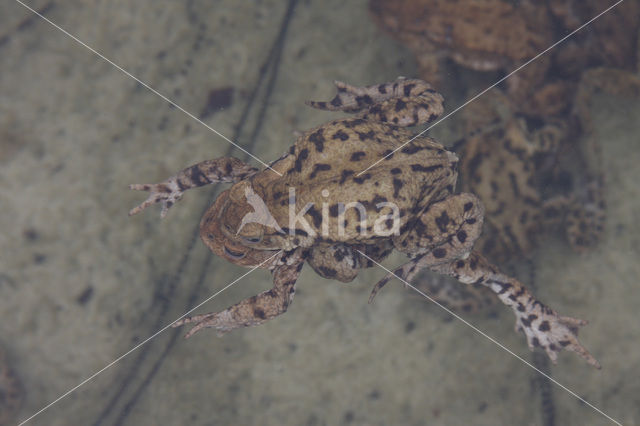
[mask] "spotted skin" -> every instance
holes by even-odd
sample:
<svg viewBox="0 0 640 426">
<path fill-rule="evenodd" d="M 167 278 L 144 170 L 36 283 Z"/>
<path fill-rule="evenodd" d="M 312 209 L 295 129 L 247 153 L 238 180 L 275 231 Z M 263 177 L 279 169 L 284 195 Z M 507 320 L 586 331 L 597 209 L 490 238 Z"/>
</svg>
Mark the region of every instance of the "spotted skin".
<svg viewBox="0 0 640 426">
<path fill-rule="evenodd" d="M 305 253 L 302 249 L 298 249 L 291 253 L 286 253 L 279 259 L 281 264 L 274 267 L 272 271 L 274 286 L 269 290 L 243 300 L 232 306 L 220 312 L 185 317 L 171 325 L 177 327 L 188 324 L 196 324 L 184 337 L 188 338 L 204 328 L 215 328 L 220 336 L 236 328 L 259 325 L 285 312 L 291 303 L 295 294 L 295 284 L 304 264 Z"/>
<path fill-rule="evenodd" d="M 519 281 L 500 272 L 497 267 L 491 264 L 480 254 L 473 252 L 466 258 L 430 267 L 432 271 L 451 276 L 466 284 L 483 285 L 493 291 L 504 304 L 511 308 L 516 316 L 516 331 L 522 331 L 526 336 L 528 344 L 531 350 L 537 347 L 543 348 L 553 363 L 557 363 L 557 353 L 564 349 L 575 352 L 593 366 L 600 369 L 600 364 L 580 343 L 577 338 L 578 328 L 588 323 L 583 320 L 558 315 L 555 311 L 538 301 Z"/>
<path fill-rule="evenodd" d="M 359 271 L 384 259 L 395 249 L 407 255 L 411 260 L 396 270 L 397 275 L 409 282 L 423 268 L 453 277 L 464 283 L 487 287 L 498 295 L 500 300 L 513 309 L 530 345 L 544 348 L 553 361 L 561 348 L 575 351 L 593 365 L 598 365 L 576 339 L 577 328 L 585 322 L 560 316 L 534 299 L 518 281 L 503 274 L 472 250 L 481 232 L 485 207 L 472 193 L 454 193 L 458 172 L 458 157 L 429 137 L 413 137 L 406 127 L 433 121 L 443 111 L 443 99 L 426 82 L 401 78 L 391 82 L 362 88 L 336 82 L 338 94 L 329 102 L 309 102 L 312 107 L 354 113 L 352 118 L 335 120 L 300 134 L 294 145 L 268 168 L 259 171 L 235 159 L 219 159 L 197 165 L 158 185 L 132 186 L 151 191 L 149 199 L 131 212 L 136 213 L 154 203 L 162 203 L 164 213 L 185 189 L 213 182 L 232 182 L 233 186 L 222 193 L 201 219 L 200 232 L 203 241 L 215 253 L 233 263 L 247 267 L 259 267 L 273 271 L 273 289 L 242 301 L 221 312 L 187 317 L 174 325 L 195 324 L 187 336 L 209 327 L 224 333 L 232 329 L 260 324 L 285 312 L 291 302 L 299 274 L 306 261 L 320 276 L 345 282 L 351 281 Z M 242 219 L 262 208 L 254 199 L 252 205 L 247 194 L 259 197 L 271 217 L 267 223 L 247 223 Z M 390 279 L 386 277 L 375 286 L 371 298 Z M 346 207 L 357 202 L 362 209 Z M 297 215 L 294 222 L 289 221 L 291 213 Z"/>
</svg>

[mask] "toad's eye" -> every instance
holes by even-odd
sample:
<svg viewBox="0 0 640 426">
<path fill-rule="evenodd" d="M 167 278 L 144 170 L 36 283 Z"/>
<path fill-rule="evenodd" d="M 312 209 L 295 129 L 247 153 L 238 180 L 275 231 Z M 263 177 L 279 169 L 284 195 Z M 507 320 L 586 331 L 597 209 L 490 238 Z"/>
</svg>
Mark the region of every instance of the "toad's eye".
<svg viewBox="0 0 640 426">
<path fill-rule="evenodd" d="M 235 259 L 242 259 L 245 255 L 247 253 L 239 252 L 238 252 L 231 250 L 225 246 L 224 248 L 225 254 L 227 254 L 230 258 Z"/>
<path fill-rule="evenodd" d="M 262 235 L 258 236 L 252 237 L 247 237 L 241 236 L 242 240 L 247 243 L 252 244 L 256 244 L 261 242 L 262 240 Z"/>
</svg>

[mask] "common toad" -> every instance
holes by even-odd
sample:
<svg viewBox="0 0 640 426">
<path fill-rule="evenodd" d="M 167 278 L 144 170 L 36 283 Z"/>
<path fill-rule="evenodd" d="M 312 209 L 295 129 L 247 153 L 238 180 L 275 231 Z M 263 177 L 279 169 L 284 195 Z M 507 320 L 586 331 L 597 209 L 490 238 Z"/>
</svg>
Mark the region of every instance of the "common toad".
<svg viewBox="0 0 640 426">
<path fill-rule="evenodd" d="M 533 127 L 522 117 L 514 115 L 508 99 L 498 91 L 487 94 L 468 106 L 463 113 L 468 130 L 468 136 L 455 144 L 461 159 L 460 169 L 462 190 L 476 193 L 485 205 L 485 231 L 477 246 L 494 260 L 504 261 L 515 256 L 528 256 L 542 232 L 549 229 L 557 229 L 565 233 L 570 244 L 577 251 L 582 251 L 596 244 L 603 229 L 605 210 L 601 195 L 602 176 L 581 176 L 571 179 L 568 170 L 558 170 L 561 150 L 567 147 L 567 138 L 575 138 L 575 132 L 566 120 L 548 120 Z M 574 151 L 571 161 L 578 164 L 578 156 Z M 563 181 L 578 183 L 561 185 L 556 183 Z M 571 186 L 558 191 L 553 187 Z"/>
<path fill-rule="evenodd" d="M 508 95 L 521 113 L 537 116 L 550 116 L 565 112 L 570 105 L 580 73 L 587 68 L 599 66 L 618 67 L 628 69 L 635 67 L 637 39 L 636 34 L 640 20 L 640 5 L 636 2 L 624 2 L 600 17 L 587 27 L 548 51 L 549 47 L 600 13 L 613 3 L 605 4 L 600 0 L 517 1 L 495 0 L 401 0 L 395 1 L 371 0 L 370 8 L 375 21 L 387 32 L 404 43 L 414 52 L 419 64 L 422 78 L 437 84 L 449 59 L 461 66 L 478 71 L 498 71 L 506 74 L 519 69 L 505 81 Z"/>
<path fill-rule="evenodd" d="M 159 184 L 131 185 L 131 189 L 151 191 L 149 198 L 129 213 L 134 214 L 155 203 L 161 203 L 163 216 L 185 190 L 217 182 L 234 182 L 233 186 L 222 193 L 200 222 L 200 234 L 206 245 L 215 253 L 236 264 L 271 269 L 275 286 L 270 290 L 242 301 L 224 311 L 184 318 L 173 325 L 195 323 L 187 337 L 205 327 L 214 327 L 220 332 L 261 323 L 286 311 L 293 297 L 296 281 L 306 259 L 324 277 L 352 279 L 358 268 L 371 266 L 397 248 L 411 259 L 393 273 L 408 282 L 423 268 L 453 277 L 466 284 L 482 285 L 492 290 L 516 314 L 516 329 L 524 331 L 530 348 L 542 347 L 554 362 L 562 349 L 573 350 L 595 367 L 600 365 L 577 340 L 577 330 L 585 321 L 561 316 L 535 299 L 519 281 L 503 274 L 472 248 L 482 229 L 484 209 L 477 197 L 469 193 L 454 194 L 459 158 L 431 138 L 412 134 L 404 128 L 433 121 L 443 110 L 443 98 L 424 81 L 401 78 L 393 82 L 365 87 L 356 87 L 337 82 L 337 96 L 329 102 L 309 102 L 315 108 L 357 113 L 354 118 L 335 120 L 303 133 L 287 153 L 260 171 L 234 158 L 208 160 L 190 167 Z M 374 286 L 370 300 L 395 275 L 389 274 Z"/>
</svg>

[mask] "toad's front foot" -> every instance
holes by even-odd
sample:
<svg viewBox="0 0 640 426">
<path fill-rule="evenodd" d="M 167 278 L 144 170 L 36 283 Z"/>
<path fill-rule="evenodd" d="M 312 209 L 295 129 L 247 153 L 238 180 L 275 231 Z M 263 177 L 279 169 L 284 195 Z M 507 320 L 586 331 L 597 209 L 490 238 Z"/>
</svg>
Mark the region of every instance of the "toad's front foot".
<svg viewBox="0 0 640 426">
<path fill-rule="evenodd" d="M 128 212 L 130 216 L 138 213 L 150 206 L 157 203 L 161 203 L 162 207 L 161 214 L 162 219 L 166 216 L 168 209 L 181 199 L 183 192 L 180 188 L 176 177 L 174 176 L 159 184 L 133 184 L 129 185 L 129 188 L 134 190 L 149 191 L 150 193 L 149 197 L 142 203 Z"/>
<path fill-rule="evenodd" d="M 211 313 L 185 317 L 172 324 L 173 328 L 188 324 L 196 324 L 184 337 L 188 338 L 204 328 L 215 328 L 220 336 L 233 329 L 239 326 L 230 323 L 224 319 L 224 311 L 219 313 Z"/>
<path fill-rule="evenodd" d="M 582 346 L 578 340 L 578 331 L 579 327 L 586 325 L 587 321 L 570 317 L 560 316 L 553 310 L 545 306 L 539 302 L 535 302 L 526 312 L 519 314 L 515 324 L 516 331 L 523 331 L 526 336 L 529 347 L 532 351 L 535 347 L 542 347 L 555 365 L 557 361 L 557 353 L 564 349 L 574 352 L 584 359 L 591 365 L 599 369 L 602 368 L 597 360 Z"/>
</svg>

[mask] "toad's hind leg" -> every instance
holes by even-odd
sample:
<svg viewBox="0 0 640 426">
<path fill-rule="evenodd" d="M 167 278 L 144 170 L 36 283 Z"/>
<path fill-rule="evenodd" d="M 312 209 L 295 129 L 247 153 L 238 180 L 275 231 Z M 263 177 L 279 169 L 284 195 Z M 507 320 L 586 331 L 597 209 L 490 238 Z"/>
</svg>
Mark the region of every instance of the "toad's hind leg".
<svg viewBox="0 0 640 426">
<path fill-rule="evenodd" d="M 163 182 L 156 184 L 135 184 L 129 185 L 129 189 L 149 191 L 151 195 L 142 203 L 129 211 L 129 215 L 135 215 L 151 205 L 158 203 L 162 204 L 161 217 L 165 216 L 171 206 L 180 200 L 184 191 L 209 184 L 220 182 L 237 182 L 253 175 L 259 170 L 233 157 L 225 157 L 217 159 L 209 160 L 198 163 L 183 170 Z"/>
<path fill-rule="evenodd" d="M 394 240 L 394 244 L 397 249 L 409 255 L 412 260 L 396 269 L 393 273 L 388 274 L 374 286 L 369 299 L 370 304 L 378 291 L 396 275 L 409 282 L 424 268 L 465 257 L 472 249 L 475 242 L 481 233 L 483 221 L 484 209 L 480 201 L 475 195 L 468 193 L 463 193 L 450 196 L 439 202 L 434 203 L 423 213 L 417 218 L 410 231 L 400 239 Z"/>
<path fill-rule="evenodd" d="M 176 322 L 171 326 L 176 327 L 186 324 L 195 323 L 195 326 L 184 336 L 188 338 L 203 328 L 215 328 L 219 335 L 223 334 L 233 329 L 258 325 L 263 323 L 285 312 L 293 299 L 295 291 L 295 283 L 304 264 L 304 257 L 294 259 L 294 263 L 277 266 L 273 271 L 273 277 L 274 285 L 272 289 L 246 299 L 220 312 L 186 317 Z"/>
<path fill-rule="evenodd" d="M 594 367 L 600 368 L 599 363 L 577 340 L 578 327 L 586 325 L 586 321 L 569 317 L 561 316 L 540 302 L 517 280 L 502 273 L 482 256 L 473 251 L 467 259 L 461 259 L 447 263 L 433 266 L 430 269 L 436 272 L 454 277 L 459 281 L 467 284 L 484 285 L 493 291 L 503 303 L 511 308 L 516 316 L 516 330 L 524 332 L 531 351 L 536 347 L 540 347 L 544 349 L 551 360 L 555 363 L 557 359 L 557 353 L 564 349 L 572 351 L 576 353 Z"/>
<path fill-rule="evenodd" d="M 438 93 L 427 83 L 421 80 L 413 79 L 399 78 L 392 82 L 362 87 L 353 86 L 339 81 L 335 82 L 338 92 L 334 99 L 328 102 L 320 102 L 310 101 L 306 103 L 315 108 L 334 111 L 339 110 L 347 112 L 360 112 L 360 117 L 366 119 L 390 124 L 402 127 L 409 127 L 430 122 L 442 114 L 444 108 L 442 95 Z"/>
<path fill-rule="evenodd" d="M 495 306 L 495 300 L 486 288 L 480 285 L 464 287 L 452 279 L 443 275 L 432 273 L 422 273 L 412 284 L 416 290 L 425 294 L 432 300 L 435 301 L 449 309 L 454 311 L 468 313 L 478 313 L 491 306 Z M 424 298 L 424 295 L 417 295 L 415 296 Z"/>
</svg>

